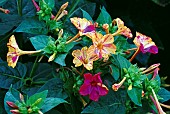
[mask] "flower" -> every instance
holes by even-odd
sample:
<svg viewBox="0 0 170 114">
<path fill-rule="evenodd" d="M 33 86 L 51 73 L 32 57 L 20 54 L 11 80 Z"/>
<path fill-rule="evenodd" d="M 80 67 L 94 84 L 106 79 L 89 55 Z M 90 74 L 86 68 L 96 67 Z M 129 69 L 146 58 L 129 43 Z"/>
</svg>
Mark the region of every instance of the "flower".
<svg viewBox="0 0 170 114">
<path fill-rule="evenodd" d="M 116 83 L 112 85 L 112 89 L 115 91 L 119 91 L 118 90 L 122 85 L 125 81 L 126 79 L 126 77 L 125 77 L 121 80 L 122 81 L 117 84 L 118 83 Z M 131 85 L 129 89 L 133 88 L 132 87 L 132 85 Z"/>
<path fill-rule="evenodd" d="M 115 54 L 116 48 L 117 47 L 113 44 L 114 40 L 113 36 L 111 34 L 107 34 L 103 36 L 101 33 L 96 33 L 92 35 L 90 35 L 91 40 L 92 38 L 93 44 L 93 45 L 89 47 L 91 50 L 94 50 L 94 52 L 97 56 L 98 55 L 99 58 L 103 58 L 102 57 L 106 60 L 108 60 L 110 54 Z"/>
<path fill-rule="evenodd" d="M 4 12 L 5 14 L 9 14 L 10 12 L 10 10 L 6 9 L 0 8 L 0 11 Z"/>
<path fill-rule="evenodd" d="M 149 52 L 154 54 L 158 53 L 158 48 L 155 44 L 150 37 L 144 35 L 138 32 L 136 32 L 136 36 L 133 41 L 134 42 L 136 46 L 140 48 L 140 52 L 141 50 L 143 54 L 144 53 Z"/>
<path fill-rule="evenodd" d="M 14 68 L 16 65 L 19 58 L 19 56 L 26 54 L 32 54 L 41 52 L 41 50 L 35 51 L 23 51 L 20 49 L 19 48 L 17 43 L 15 39 L 15 37 L 16 36 L 12 35 L 9 40 L 9 43 L 7 43 L 8 50 L 7 57 L 8 66 L 10 66 Z"/>
<path fill-rule="evenodd" d="M 84 47 L 80 50 L 78 49 L 73 51 L 72 53 L 73 57 L 74 57 L 73 62 L 75 65 L 75 67 L 81 66 L 83 64 L 84 67 L 88 70 L 92 70 L 93 68 L 93 61 L 96 61 L 98 58 L 96 54 L 95 56 L 94 52 L 93 54 L 91 50 L 86 47 Z"/>
<path fill-rule="evenodd" d="M 98 73 L 93 76 L 91 75 L 93 74 L 87 73 L 83 75 L 85 76 L 84 77 L 85 79 L 83 84 L 80 88 L 79 93 L 84 96 L 89 95 L 89 98 L 94 101 L 98 101 L 98 100 L 100 96 L 104 96 L 104 95 L 108 94 L 108 88 L 103 84 L 101 79 L 100 76 L 101 73 Z"/>
<path fill-rule="evenodd" d="M 133 36 L 130 29 L 125 26 L 124 27 L 124 22 L 119 18 L 117 18 L 112 21 L 112 22 L 114 25 L 117 24 L 118 29 L 114 34 L 113 32 L 113 36 L 120 34 L 121 34 L 129 38 L 132 38 Z"/>
<path fill-rule="evenodd" d="M 88 33 L 94 33 L 95 31 L 95 27 L 91 21 L 88 21 L 86 18 L 82 18 L 74 17 L 69 19 L 71 20 L 71 21 L 78 30 L 79 30 L 79 34 L 80 36 L 85 35 Z"/>
</svg>

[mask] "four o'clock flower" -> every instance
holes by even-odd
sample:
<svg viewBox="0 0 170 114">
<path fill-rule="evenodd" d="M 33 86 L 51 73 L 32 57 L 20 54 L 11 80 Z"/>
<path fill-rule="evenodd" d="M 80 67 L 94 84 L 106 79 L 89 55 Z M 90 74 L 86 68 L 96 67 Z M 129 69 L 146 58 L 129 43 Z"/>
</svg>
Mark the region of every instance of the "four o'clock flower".
<svg viewBox="0 0 170 114">
<path fill-rule="evenodd" d="M 125 81 L 126 79 L 126 77 L 124 77 L 121 82 L 117 83 L 119 84 L 116 83 L 112 85 L 112 89 L 115 91 L 119 91 L 118 90 L 122 85 Z"/>
<path fill-rule="evenodd" d="M 129 38 L 132 38 L 133 36 L 130 29 L 125 26 L 124 27 L 124 23 L 120 18 L 116 18 L 116 20 L 115 18 L 112 22 L 114 26 L 116 24 L 118 28 L 118 30 L 114 33 L 111 35 L 115 36 L 120 34 L 125 36 Z"/>
<path fill-rule="evenodd" d="M 78 34 L 73 37 L 73 38 L 66 42 L 66 43 L 70 43 L 71 42 L 80 36 L 85 35 L 89 36 L 88 35 L 88 34 L 96 32 L 95 31 L 95 25 L 90 21 L 89 21 L 85 18 L 74 17 L 69 19 L 71 20 L 71 21 L 74 25 L 79 31 Z"/>
<path fill-rule="evenodd" d="M 80 88 L 79 93 L 84 96 L 89 95 L 89 98 L 94 101 L 98 101 L 98 100 L 100 96 L 104 96 L 104 95 L 108 94 L 108 89 L 102 82 L 100 75 L 102 73 L 98 73 L 93 76 L 93 75 L 89 73 L 85 73 L 87 74 L 84 74 L 84 82 L 82 86 Z"/>
<path fill-rule="evenodd" d="M 101 33 L 95 32 L 97 33 L 91 34 L 93 35 L 89 35 L 93 42 L 93 45 L 89 47 L 91 50 L 94 50 L 94 52 L 97 56 L 98 55 L 99 58 L 102 58 L 103 56 L 104 60 L 108 60 L 110 54 L 115 54 L 116 48 L 117 47 L 113 44 L 114 40 L 113 36 L 111 34 L 107 34 L 103 36 Z"/>
<path fill-rule="evenodd" d="M 26 54 L 33 54 L 41 52 L 41 50 L 35 51 L 24 51 L 20 49 L 19 48 L 17 43 L 15 39 L 15 37 L 16 36 L 12 35 L 9 40 L 9 43 L 7 43 L 8 50 L 7 57 L 8 66 L 10 66 L 14 68 L 16 65 L 19 58 L 19 56 Z"/>
<path fill-rule="evenodd" d="M 7 9 L 0 8 L 0 11 L 4 12 L 5 14 L 9 14 L 11 12 Z"/>
<path fill-rule="evenodd" d="M 147 52 L 155 54 L 159 53 L 158 52 L 158 48 L 152 40 L 151 38 L 138 32 L 136 32 L 136 36 L 133 41 L 134 43 L 137 47 L 137 49 L 133 56 L 131 57 L 130 61 L 132 61 L 136 56 L 139 52 L 146 53 Z"/>
<path fill-rule="evenodd" d="M 80 50 L 78 49 L 73 51 L 72 53 L 73 57 L 74 57 L 73 62 L 75 65 L 75 67 L 78 67 L 82 65 L 82 63 L 84 67 L 88 70 L 92 70 L 93 68 L 93 61 L 96 61 L 98 59 L 97 55 L 96 55 L 91 51 L 93 50 L 88 49 L 90 48 L 84 47 Z"/>
</svg>

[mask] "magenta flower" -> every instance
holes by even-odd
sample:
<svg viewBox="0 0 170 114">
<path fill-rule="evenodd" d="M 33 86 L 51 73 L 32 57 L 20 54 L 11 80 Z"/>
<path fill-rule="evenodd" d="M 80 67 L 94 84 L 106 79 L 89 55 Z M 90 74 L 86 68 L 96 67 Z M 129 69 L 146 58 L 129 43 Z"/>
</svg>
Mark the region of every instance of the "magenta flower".
<svg viewBox="0 0 170 114">
<path fill-rule="evenodd" d="M 103 84 L 101 79 L 100 76 L 101 73 L 98 73 L 93 76 L 92 74 L 88 73 L 84 74 L 84 76 L 85 80 L 84 78 L 84 83 L 80 88 L 79 93 L 84 96 L 89 95 L 89 98 L 94 101 L 98 101 L 99 97 L 102 96 L 106 95 L 108 92 L 108 88 Z"/>
<path fill-rule="evenodd" d="M 136 37 L 135 37 L 133 42 L 134 42 L 136 46 L 140 48 L 140 51 L 142 51 L 142 53 L 151 52 L 149 53 L 157 54 L 158 52 L 158 48 L 152 40 L 151 38 L 138 32 L 136 32 Z"/>
</svg>

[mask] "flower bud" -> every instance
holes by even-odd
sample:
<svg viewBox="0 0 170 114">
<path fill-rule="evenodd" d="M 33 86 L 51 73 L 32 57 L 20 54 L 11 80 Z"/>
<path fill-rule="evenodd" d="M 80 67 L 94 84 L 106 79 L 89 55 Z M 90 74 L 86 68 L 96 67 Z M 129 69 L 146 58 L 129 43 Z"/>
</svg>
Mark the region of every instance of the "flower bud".
<svg viewBox="0 0 170 114">
<path fill-rule="evenodd" d="M 18 109 L 14 109 L 9 111 L 13 114 L 20 114 L 20 111 Z"/>
<path fill-rule="evenodd" d="M 7 105 L 12 108 L 18 109 L 18 105 L 17 107 L 13 102 L 7 101 L 6 100 Z"/>
</svg>

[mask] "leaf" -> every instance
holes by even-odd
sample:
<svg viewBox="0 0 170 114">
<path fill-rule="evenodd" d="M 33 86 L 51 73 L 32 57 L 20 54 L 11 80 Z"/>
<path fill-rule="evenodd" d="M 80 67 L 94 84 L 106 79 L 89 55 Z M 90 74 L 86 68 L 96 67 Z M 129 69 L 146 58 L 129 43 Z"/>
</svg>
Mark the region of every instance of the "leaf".
<svg viewBox="0 0 170 114">
<path fill-rule="evenodd" d="M 0 6 L 1 6 L 7 2 L 7 0 L 1 0 L 0 2 Z"/>
<path fill-rule="evenodd" d="M 26 66 L 24 64 L 18 63 L 17 62 L 17 66 L 14 68 L 8 66 L 6 62 L 1 62 L 0 65 L 0 80 L 1 84 L 0 82 L 0 87 L 5 89 L 9 89 L 9 88 L 11 85 L 12 84 L 14 89 L 15 87 L 16 89 L 21 88 L 21 87 L 23 84 L 23 80 L 26 74 L 27 70 Z"/>
<path fill-rule="evenodd" d="M 46 98 L 42 107 L 41 106 L 41 111 L 44 113 L 48 111 L 62 103 L 66 103 L 68 102 L 63 99 L 59 98 L 55 98 L 49 97 L 50 98 Z"/>
<path fill-rule="evenodd" d="M 67 94 L 65 93 L 63 89 L 64 89 L 63 85 L 63 81 L 61 79 L 57 78 L 52 78 L 54 79 L 51 79 L 41 87 L 38 91 L 39 92 L 43 91 L 44 90 L 48 90 L 48 97 L 60 98 L 64 99 L 67 98 Z"/>
<path fill-rule="evenodd" d="M 163 102 L 168 101 L 170 98 L 170 91 L 166 90 L 165 88 L 161 88 L 158 92 L 158 95 L 162 98 L 164 98 L 159 101 Z"/>
<path fill-rule="evenodd" d="M 34 18 L 30 18 L 28 19 L 27 19 L 23 21 L 22 22 L 14 31 L 17 32 L 23 32 L 33 34 L 47 34 L 48 32 L 47 27 L 46 29 L 46 24 L 42 21 L 37 20 L 39 19 Z"/>
<path fill-rule="evenodd" d="M 136 105 L 141 106 L 142 106 L 141 98 L 142 94 L 142 89 L 133 87 L 132 90 L 127 90 L 128 95 L 130 98 Z"/>
<path fill-rule="evenodd" d="M 3 35 L 11 30 L 15 27 L 19 25 L 20 22 L 21 24 L 22 20 L 24 20 L 26 18 L 30 17 L 35 16 L 36 12 L 31 0 L 22 0 L 22 16 L 18 15 L 17 2 L 17 0 L 6 0 L 6 3 L 5 1 L 4 3 L 5 0 L 1 0 L 0 5 L 2 2 L 3 6 L 2 7 L 6 9 L 10 10 L 10 13 L 7 15 L 3 13 L 0 13 L 1 20 L 0 23 L 0 35 Z"/>
<path fill-rule="evenodd" d="M 170 2 L 170 0 L 150 0 L 152 1 L 158 5 L 159 5 L 163 7 L 167 6 Z"/>
<path fill-rule="evenodd" d="M 105 24 L 105 23 L 109 24 L 112 23 L 112 19 L 110 15 L 106 10 L 104 6 L 103 6 L 99 15 L 96 21 L 97 22 L 100 24 Z"/>
<path fill-rule="evenodd" d="M 89 13 L 88 14 L 85 10 L 81 9 L 81 10 L 83 14 L 83 18 L 87 18 L 85 19 L 92 21 L 93 23 L 93 20 Z"/>
<path fill-rule="evenodd" d="M 41 108 L 43 105 L 48 93 L 48 90 L 45 90 L 41 92 L 35 94 L 30 97 L 29 98 L 26 102 L 28 106 L 32 106 L 30 105 L 33 104 L 40 98 L 41 98 L 40 102 L 38 102 L 36 106 L 39 108 Z"/>
<path fill-rule="evenodd" d="M 31 36 L 30 40 L 32 44 L 36 50 L 44 49 L 46 47 L 49 40 L 49 36 L 43 35 L 40 35 L 32 37 Z"/>
<path fill-rule="evenodd" d="M 114 65 L 115 60 L 116 61 L 121 69 L 125 68 L 128 69 L 130 67 L 131 63 L 124 57 L 119 54 L 117 55 L 113 55 L 112 53 L 112 58 L 113 56 L 114 60 L 111 60 Z"/>
<path fill-rule="evenodd" d="M 47 3 L 50 8 L 54 8 L 55 4 L 55 0 L 44 0 L 45 2 L 46 3 Z"/>
<path fill-rule="evenodd" d="M 64 50 L 65 52 L 69 52 L 76 44 L 79 44 L 76 42 L 72 42 L 66 45 Z"/>
<path fill-rule="evenodd" d="M 0 35 L 3 35 L 8 32 L 14 28 L 14 26 L 16 26 L 21 22 L 21 18 L 17 15 L 9 15 L 2 13 L 0 13 L 0 18 L 1 16 L 0 23 Z"/>
<path fill-rule="evenodd" d="M 108 91 L 110 92 L 105 96 L 100 97 L 99 101 L 97 102 L 93 102 L 93 101 L 86 107 L 85 108 L 81 113 L 84 114 L 90 113 L 95 114 L 112 114 L 114 111 L 114 114 L 125 114 L 126 110 L 125 106 L 126 98 L 126 91 L 122 90 L 120 90 L 116 92 L 112 91 Z"/>
<path fill-rule="evenodd" d="M 8 114 L 11 114 L 10 110 L 12 109 L 7 105 L 7 103 L 5 102 L 9 101 L 15 103 L 18 101 L 20 101 L 20 97 L 19 96 L 20 92 L 17 90 L 11 87 L 10 88 L 6 94 L 4 100 L 4 105 L 5 109 Z"/>
<path fill-rule="evenodd" d="M 54 61 L 55 62 L 62 66 L 66 66 L 65 61 L 65 59 L 67 55 L 67 53 L 63 53 L 65 54 L 58 54 Z"/>
<path fill-rule="evenodd" d="M 120 73 L 119 68 L 112 64 L 110 66 L 111 74 L 116 81 L 119 79 Z"/>
</svg>

